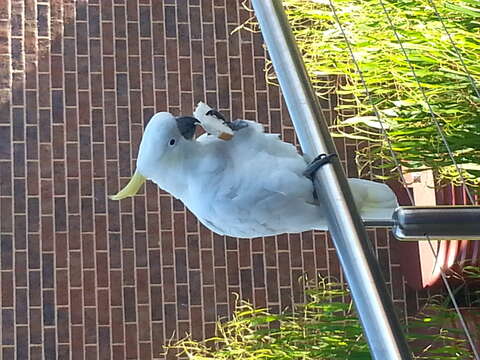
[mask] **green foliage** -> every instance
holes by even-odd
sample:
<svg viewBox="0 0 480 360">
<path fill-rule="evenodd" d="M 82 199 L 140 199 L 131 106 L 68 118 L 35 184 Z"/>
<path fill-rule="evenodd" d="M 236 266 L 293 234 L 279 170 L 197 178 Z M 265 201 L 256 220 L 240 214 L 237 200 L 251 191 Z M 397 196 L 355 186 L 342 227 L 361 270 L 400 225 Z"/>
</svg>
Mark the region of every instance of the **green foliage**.
<svg viewBox="0 0 480 360">
<path fill-rule="evenodd" d="M 440 177 L 458 185 L 460 178 L 437 131 L 425 101 L 378 0 L 334 0 L 334 5 L 375 104 L 386 124 L 386 131 L 402 167 L 407 171 L 415 171 L 421 169 L 434 169 Z M 389 0 L 384 2 L 437 119 L 444 131 L 447 141 L 468 184 L 480 190 L 480 102 L 443 27 L 428 0 Z M 338 114 L 333 130 L 338 135 L 363 141 L 366 145 L 356 154 L 360 170 L 380 169 L 385 175 L 394 176 L 396 166 L 371 105 L 346 45 L 344 38 L 334 17 L 328 0 L 283 0 L 299 46 L 319 97 L 325 98 L 334 93 L 339 97 Z M 480 83 L 480 0 L 433 0 L 467 67 L 479 87 Z"/>
<path fill-rule="evenodd" d="M 461 277 L 465 280 L 461 286 L 459 286 L 459 291 L 464 291 L 468 297 L 468 303 L 472 306 L 480 306 L 480 266 L 467 265 L 462 268 Z M 480 326 L 480 324 L 476 325 Z"/>
<path fill-rule="evenodd" d="M 371 359 L 368 346 L 363 336 L 361 326 L 351 305 L 341 302 L 342 297 L 348 296 L 348 292 L 339 284 L 323 282 L 319 285 L 307 291 L 309 302 L 301 306 L 297 306 L 292 313 L 274 314 L 266 309 L 255 309 L 249 302 L 237 301 L 235 312 L 231 320 L 217 323 L 217 335 L 201 342 L 188 337 L 173 344 L 168 348 L 177 350 L 179 354 L 193 360 L 234 360 L 275 359 L 283 360 L 336 359 L 342 360 Z M 429 315 L 425 315 L 409 321 L 410 334 L 409 339 L 415 349 L 416 359 L 469 359 L 470 355 L 464 340 L 459 338 L 455 330 L 444 328 L 445 324 L 453 314 L 439 305 L 432 305 Z"/>
</svg>

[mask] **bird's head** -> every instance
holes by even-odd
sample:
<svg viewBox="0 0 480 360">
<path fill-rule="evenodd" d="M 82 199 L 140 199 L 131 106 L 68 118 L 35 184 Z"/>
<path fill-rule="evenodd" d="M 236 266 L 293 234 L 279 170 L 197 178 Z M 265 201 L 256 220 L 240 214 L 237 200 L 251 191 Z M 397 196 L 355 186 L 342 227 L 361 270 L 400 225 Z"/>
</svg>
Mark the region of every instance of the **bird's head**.
<svg viewBox="0 0 480 360">
<path fill-rule="evenodd" d="M 128 184 L 120 191 L 117 194 L 110 197 L 113 200 L 120 200 L 127 197 L 135 195 L 147 178 L 153 178 L 160 171 L 164 171 L 166 166 L 170 163 L 174 163 L 185 152 L 187 143 L 191 142 L 195 134 L 196 126 L 199 122 L 196 118 L 187 116 L 183 117 L 175 117 L 171 114 L 167 112 L 159 112 L 151 118 L 146 127 L 140 144 L 137 162 L 137 169 Z"/>
</svg>

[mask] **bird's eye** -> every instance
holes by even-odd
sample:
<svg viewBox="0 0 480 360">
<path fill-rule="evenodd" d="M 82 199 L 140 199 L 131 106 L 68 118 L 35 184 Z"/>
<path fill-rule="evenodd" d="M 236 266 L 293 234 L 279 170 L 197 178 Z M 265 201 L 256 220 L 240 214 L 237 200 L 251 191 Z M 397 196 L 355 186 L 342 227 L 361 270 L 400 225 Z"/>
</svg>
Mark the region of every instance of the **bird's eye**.
<svg viewBox="0 0 480 360">
<path fill-rule="evenodd" d="M 171 146 L 174 146 L 176 142 L 176 140 L 172 138 L 169 142 L 170 147 Z"/>
</svg>

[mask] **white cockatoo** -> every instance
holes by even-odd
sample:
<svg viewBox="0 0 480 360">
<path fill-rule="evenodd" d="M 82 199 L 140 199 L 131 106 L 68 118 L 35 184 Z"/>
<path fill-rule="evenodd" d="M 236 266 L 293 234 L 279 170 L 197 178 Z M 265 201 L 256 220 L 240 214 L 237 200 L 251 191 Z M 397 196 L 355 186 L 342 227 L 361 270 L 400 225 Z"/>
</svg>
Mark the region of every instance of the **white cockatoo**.
<svg viewBox="0 0 480 360">
<path fill-rule="evenodd" d="M 296 150 L 294 146 L 279 139 L 278 135 L 264 133 L 262 124 L 239 119 L 233 123 L 223 122 L 211 132 L 227 125 L 234 130 L 228 141 L 208 133 L 194 139 L 196 125 L 204 123 L 208 132 L 213 118 L 223 117 L 205 104 L 200 104 L 193 117 L 176 117 L 165 111 L 154 115 L 147 125 L 140 144 L 135 174 L 125 188 L 111 198 L 116 200 L 135 195 L 146 179 L 151 180 L 161 188 L 182 201 L 203 225 L 218 234 L 242 238 L 248 238 L 288 233 L 296 233 L 314 229 L 326 230 L 325 208 L 316 200 L 312 181 L 304 175 L 308 163 Z M 390 220 L 397 203 L 396 197 L 389 187 L 384 184 L 360 179 L 349 179 L 356 204 L 364 220 Z"/>
</svg>

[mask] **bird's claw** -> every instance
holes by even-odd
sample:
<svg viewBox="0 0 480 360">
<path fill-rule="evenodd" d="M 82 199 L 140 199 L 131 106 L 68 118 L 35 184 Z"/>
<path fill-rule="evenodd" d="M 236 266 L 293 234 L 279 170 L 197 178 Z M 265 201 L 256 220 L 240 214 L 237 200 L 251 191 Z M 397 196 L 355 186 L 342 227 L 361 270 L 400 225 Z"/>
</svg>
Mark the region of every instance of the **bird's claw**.
<svg viewBox="0 0 480 360">
<path fill-rule="evenodd" d="M 303 173 L 303 175 L 312 180 L 313 180 L 314 177 L 317 170 L 321 167 L 327 163 L 331 162 L 332 158 L 337 156 L 337 154 L 333 153 L 333 154 L 326 155 L 328 154 L 322 154 L 316 157 L 307 167 Z"/>
</svg>

